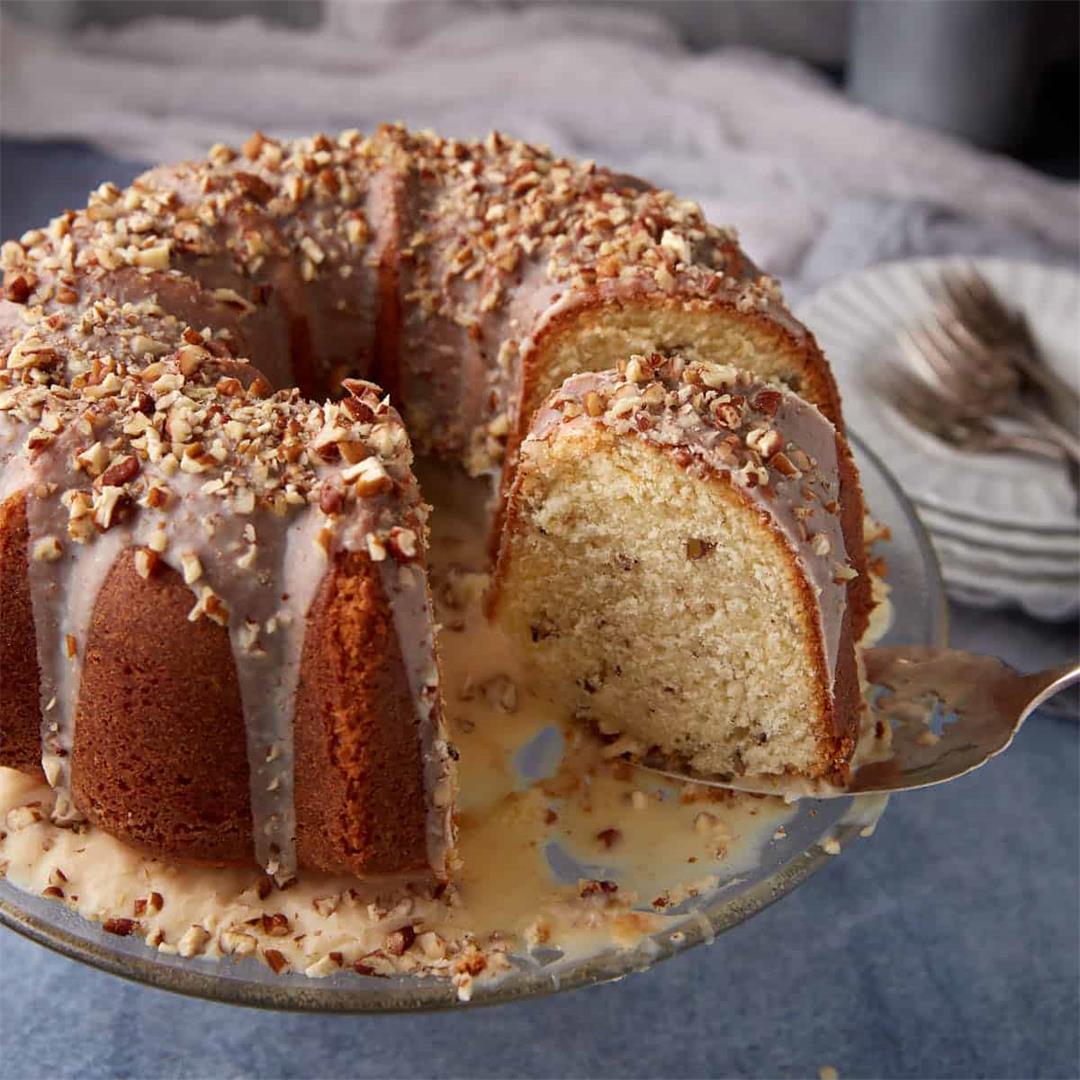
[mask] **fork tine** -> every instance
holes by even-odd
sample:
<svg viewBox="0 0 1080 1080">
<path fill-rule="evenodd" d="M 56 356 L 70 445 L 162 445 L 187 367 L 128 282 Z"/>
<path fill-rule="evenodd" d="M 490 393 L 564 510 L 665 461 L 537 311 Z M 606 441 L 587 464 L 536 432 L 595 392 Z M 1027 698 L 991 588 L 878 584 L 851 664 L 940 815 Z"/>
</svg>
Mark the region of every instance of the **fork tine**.
<svg viewBox="0 0 1080 1080">
<path fill-rule="evenodd" d="M 1075 457 L 1080 472 L 1080 454 L 1073 448 L 1080 445 L 1067 431 L 1073 426 L 1080 396 L 1046 364 L 1020 310 L 1009 308 L 984 275 L 972 266 L 939 270 L 933 283 L 928 269 L 921 274 L 923 285 L 938 300 L 931 312 L 897 336 L 900 352 L 910 368 L 933 386 L 940 397 L 949 401 L 952 411 L 950 437 L 968 437 L 962 429 L 994 416 L 1011 417 L 1033 430 L 1043 430 L 1060 416 L 1066 426 L 1056 438 Z"/>
<path fill-rule="evenodd" d="M 926 386 L 919 377 L 901 368 L 892 367 L 883 369 L 879 374 L 881 387 L 896 403 L 916 408 L 925 396 L 922 388 Z"/>
<path fill-rule="evenodd" d="M 938 324 L 943 334 L 950 340 L 953 349 L 952 360 L 955 369 L 963 369 L 977 386 L 998 393 L 1019 390 L 1019 378 L 1008 356 L 998 347 L 993 347 L 975 333 L 965 321 L 945 314 L 940 316 Z"/>
<path fill-rule="evenodd" d="M 985 343 L 968 329 L 968 324 L 959 318 L 950 317 L 951 313 L 941 313 L 935 312 L 930 321 L 934 327 L 935 335 L 942 345 L 951 351 L 955 350 L 957 354 L 956 363 L 969 365 L 973 370 L 978 367 L 983 356 L 987 351 Z"/>
<path fill-rule="evenodd" d="M 1001 298 L 985 276 L 975 266 L 969 266 L 964 277 L 964 282 L 969 293 L 976 302 L 988 312 L 996 312 L 1003 316 L 1008 316 L 1008 310 Z"/>
<path fill-rule="evenodd" d="M 954 412 L 963 407 L 964 399 L 960 382 L 933 342 L 927 339 L 919 328 L 912 328 L 908 330 L 908 338 L 904 345 L 904 353 L 912 371 L 926 387 L 931 388 L 936 396 L 948 402 L 950 410 Z"/>
<path fill-rule="evenodd" d="M 1004 357 L 990 349 L 958 320 L 936 313 L 934 317 L 924 320 L 926 339 L 934 346 L 928 357 L 941 381 L 946 381 L 954 395 L 964 401 L 969 412 L 973 409 L 981 411 L 978 399 L 985 401 L 986 395 L 1004 393 L 1015 384 L 1015 376 Z"/>
<path fill-rule="evenodd" d="M 942 442 L 962 450 L 978 452 L 1022 452 L 1045 456 L 1061 456 L 1046 440 L 1036 436 L 998 432 L 985 417 L 966 414 L 953 400 L 942 393 L 937 383 L 930 384 L 920 375 L 905 367 L 893 366 L 878 370 L 873 377 L 875 384 L 889 403 L 911 424 Z"/>
<path fill-rule="evenodd" d="M 925 362 L 925 367 L 929 367 L 937 383 L 959 402 L 963 402 L 974 374 L 974 369 L 964 351 L 958 347 L 936 319 L 926 319 L 912 330 L 912 337 Z"/>
<path fill-rule="evenodd" d="M 979 453 L 1023 453 L 1060 460 L 1062 456 L 1061 448 L 1036 435 L 1000 432 L 983 418 L 962 416 L 956 413 L 951 403 L 942 397 L 918 376 L 902 368 L 893 367 L 877 371 L 873 379 L 888 402 L 913 426 L 945 444 L 961 450 Z"/>
<path fill-rule="evenodd" d="M 1000 341 L 1013 330 L 1013 313 L 1007 309 L 986 278 L 972 267 L 963 272 L 953 271 L 943 274 L 943 281 L 947 297 L 960 320 L 968 324 L 974 333 L 990 345 Z"/>
<path fill-rule="evenodd" d="M 957 354 L 952 358 L 956 366 L 965 365 L 973 372 L 983 371 L 988 364 L 1001 362 L 992 348 L 977 333 L 973 331 L 968 323 L 949 311 L 938 309 L 926 320 L 932 327 L 942 350 Z"/>
<path fill-rule="evenodd" d="M 913 425 L 940 438 L 943 428 L 948 426 L 947 412 L 951 407 L 936 396 L 931 388 L 919 377 L 902 368 L 888 367 L 878 371 L 875 380 L 884 397 Z"/>
<path fill-rule="evenodd" d="M 963 449 L 975 448 L 985 440 L 988 431 L 982 422 L 956 415 L 954 407 L 920 379 L 905 372 L 896 371 L 891 373 L 885 383 L 889 388 L 889 399 L 894 408 L 913 426 L 946 444 Z"/>
<path fill-rule="evenodd" d="M 981 322 L 981 308 L 968 285 L 968 280 L 961 272 L 945 270 L 940 278 L 947 300 L 960 319 L 976 322 Z"/>
<path fill-rule="evenodd" d="M 952 270 L 942 272 L 941 281 L 959 321 L 967 324 L 967 329 L 991 349 L 1000 348 L 1007 350 L 998 357 L 999 362 L 1013 373 L 1017 390 L 1030 392 L 1051 413 L 1071 420 L 1080 406 L 1080 395 L 1048 365 L 1022 309 L 1009 306 L 984 275 L 971 266 L 966 273 Z"/>
<path fill-rule="evenodd" d="M 984 275 L 972 267 L 968 279 L 968 287 L 982 317 L 983 324 L 995 339 L 1001 340 L 1016 332 L 1016 324 L 1019 313 L 1017 309 L 1009 305 Z"/>
</svg>

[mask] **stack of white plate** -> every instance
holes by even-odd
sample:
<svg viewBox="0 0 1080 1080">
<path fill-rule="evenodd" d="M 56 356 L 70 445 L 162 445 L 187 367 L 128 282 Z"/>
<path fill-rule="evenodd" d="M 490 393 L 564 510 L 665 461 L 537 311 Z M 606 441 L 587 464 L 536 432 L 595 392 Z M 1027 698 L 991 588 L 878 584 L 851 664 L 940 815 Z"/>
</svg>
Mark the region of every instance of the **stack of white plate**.
<svg viewBox="0 0 1080 1080">
<path fill-rule="evenodd" d="M 1018 605 L 1039 618 L 1064 619 L 1080 611 L 1080 521 L 1077 514 L 1077 495 L 1063 465 L 1029 456 L 964 452 L 944 444 L 911 424 L 883 399 L 873 376 L 878 365 L 901 363 L 895 343 L 897 332 L 929 312 L 934 304 L 932 284 L 945 268 L 975 267 L 1009 305 L 1023 310 L 1048 364 L 1074 387 L 1080 385 L 1080 277 L 1070 271 L 1004 259 L 920 259 L 881 265 L 833 282 L 797 306 L 797 314 L 813 331 L 831 363 L 842 393 L 846 423 L 883 458 L 914 502 L 936 545 L 949 593 L 962 602 L 985 606 Z"/>
</svg>

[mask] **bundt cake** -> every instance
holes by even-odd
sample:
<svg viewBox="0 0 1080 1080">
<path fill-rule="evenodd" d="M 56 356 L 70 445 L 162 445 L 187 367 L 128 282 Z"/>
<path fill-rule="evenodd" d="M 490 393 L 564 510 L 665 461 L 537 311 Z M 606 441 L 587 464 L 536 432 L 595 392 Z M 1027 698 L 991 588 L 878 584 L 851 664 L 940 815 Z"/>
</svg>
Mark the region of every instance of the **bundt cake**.
<svg viewBox="0 0 1080 1080">
<path fill-rule="evenodd" d="M 153 169 L 124 190 L 105 183 L 86 206 L 2 246 L 4 290 L 0 324 L 0 764 L 45 769 L 61 813 L 85 817 L 132 843 L 162 854 L 219 863 L 258 861 L 282 879 L 299 866 L 369 875 L 446 871 L 452 786 L 425 576 L 426 520 L 398 407 L 417 450 L 511 482 L 519 443 L 538 404 L 572 372 L 606 369 L 631 353 L 680 350 L 687 359 L 719 359 L 793 387 L 841 429 L 836 387 L 812 336 L 786 313 L 774 283 L 751 266 L 730 232 L 707 224 L 697 207 L 642 182 L 496 135 L 472 144 L 389 126 L 368 137 L 352 132 L 283 143 L 257 134 L 238 151 L 216 145 L 207 161 Z M 862 513 L 853 472 L 841 470 L 841 504 L 854 521 Z"/>
<path fill-rule="evenodd" d="M 857 578 L 848 555 L 862 550 L 861 522 L 843 514 L 839 501 L 840 476 L 847 463 L 837 430 L 816 408 L 788 391 L 731 368 L 675 357 L 634 357 L 614 371 L 572 376 L 543 404 L 524 443 L 509 499 L 494 592 L 494 613 L 513 639 L 546 698 L 642 755 L 657 752 L 703 774 L 841 776 L 854 746 L 861 699 L 851 625 L 861 597 L 850 586 Z"/>
</svg>

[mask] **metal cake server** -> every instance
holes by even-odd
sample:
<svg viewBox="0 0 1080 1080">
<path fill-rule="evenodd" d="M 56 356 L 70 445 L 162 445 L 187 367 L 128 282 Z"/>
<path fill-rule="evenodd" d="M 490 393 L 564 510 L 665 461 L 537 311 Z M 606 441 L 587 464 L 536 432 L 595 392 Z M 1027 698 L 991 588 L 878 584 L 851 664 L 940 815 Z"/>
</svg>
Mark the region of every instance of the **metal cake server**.
<svg viewBox="0 0 1080 1080">
<path fill-rule="evenodd" d="M 911 790 L 943 783 L 973 771 L 1007 748 L 1024 722 L 1042 703 L 1080 679 L 1080 665 L 1073 664 L 1028 674 L 1018 673 L 994 657 L 941 648 L 902 646 L 871 648 L 864 652 L 867 681 L 874 687 L 868 703 L 879 732 L 891 729 L 891 738 L 872 738 L 858 749 L 849 782 L 841 787 L 830 782 L 776 777 L 723 777 L 698 774 L 649 759 L 632 762 L 639 767 L 676 779 L 747 792 L 795 797 L 830 798 Z"/>
</svg>

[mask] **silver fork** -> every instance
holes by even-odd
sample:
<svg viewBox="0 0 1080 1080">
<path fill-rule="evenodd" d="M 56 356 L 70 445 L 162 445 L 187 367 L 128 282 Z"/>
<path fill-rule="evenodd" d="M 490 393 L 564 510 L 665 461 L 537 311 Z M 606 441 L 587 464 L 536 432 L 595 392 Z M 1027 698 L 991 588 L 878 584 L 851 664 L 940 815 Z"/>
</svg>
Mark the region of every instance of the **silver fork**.
<svg viewBox="0 0 1080 1080">
<path fill-rule="evenodd" d="M 972 267 L 961 270 L 944 270 L 937 282 L 929 282 L 931 289 L 950 305 L 956 316 L 989 347 L 1002 349 L 1010 361 L 1023 377 L 1025 388 L 1039 394 L 1050 411 L 1059 417 L 1075 418 L 1080 411 L 1080 395 L 1066 382 L 1045 364 L 1041 351 L 1022 312 L 1007 306 L 984 276 Z"/>
<path fill-rule="evenodd" d="M 882 365 L 876 372 L 873 380 L 882 394 L 912 424 L 943 442 L 960 450 L 976 453 L 1019 453 L 1051 460 L 1065 465 L 1078 510 L 1080 510 L 1080 462 L 1068 456 L 1057 441 L 1050 440 L 1030 431 L 1004 430 L 994 426 L 987 418 L 969 415 L 969 410 L 914 373 L 901 366 Z"/>
<path fill-rule="evenodd" d="M 1075 466 L 1080 463 L 1080 438 L 1057 422 L 1023 392 L 1020 376 L 1003 353 L 988 346 L 947 310 L 937 309 L 931 316 L 901 332 L 898 341 L 909 364 L 952 405 L 957 418 L 973 421 L 988 421 L 996 417 L 1007 417 L 1016 420 L 1045 439 L 1056 444 Z"/>
<path fill-rule="evenodd" d="M 885 397 L 915 426 L 935 437 L 959 449 L 974 452 L 1017 452 L 1061 462 L 1067 457 L 1057 443 L 1035 434 L 1018 431 L 1006 431 L 995 429 L 984 419 L 970 417 L 949 398 L 942 395 L 916 375 L 895 367 L 882 367 L 875 381 Z"/>
</svg>

